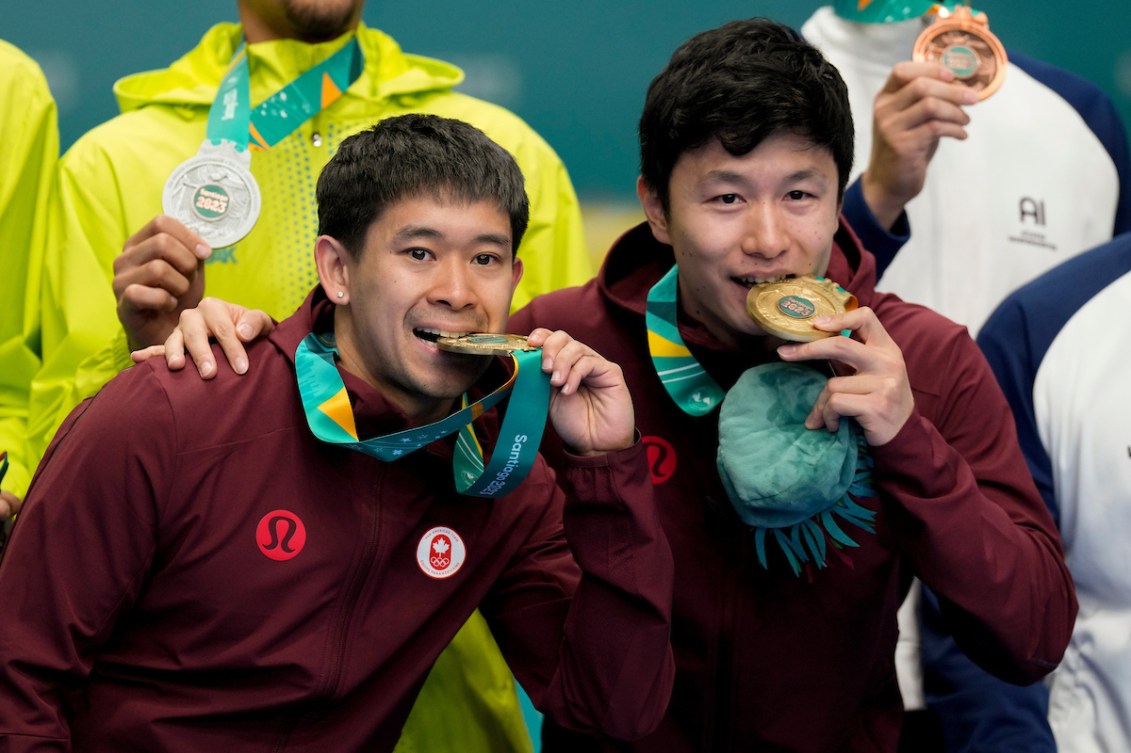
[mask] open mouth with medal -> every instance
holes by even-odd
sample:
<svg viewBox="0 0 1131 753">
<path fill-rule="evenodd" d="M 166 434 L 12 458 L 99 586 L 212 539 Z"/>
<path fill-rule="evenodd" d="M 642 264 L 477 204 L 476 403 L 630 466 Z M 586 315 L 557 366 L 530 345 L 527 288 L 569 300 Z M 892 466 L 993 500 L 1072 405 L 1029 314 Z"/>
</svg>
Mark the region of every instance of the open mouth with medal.
<svg viewBox="0 0 1131 753">
<path fill-rule="evenodd" d="M 1000 87 L 1004 80 L 1007 63 L 1007 56 L 1003 45 L 990 30 L 986 14 L 981 12 L 975 15 L 967 5 L 958 5 L 949 14 L 945 8 L 939 8 L 937 19 L 925 27 L 914 44 L 912 54 L 913 60 L 939 62 L 952 71 L 956 77 L 955 81 L 976 90 L 979 100 L 986 99 Z"/>
<path fill-rule="evenodd" d="M 459 335 L 446 335 L 419 331 L 418 336 L 436 343 L 437 347 L 445 351 L 465 354 L 491 356 L 503 355 L 518 351 L 532 351 L 540 349 L 529 344 L 526 336 L 496 333 L 471 333 Z"/>
<path fill-rule="evenodd" d="M 766 333 L 794 342 L 808 342 L 832 336 L 839 333 L 819 330 L 811 322 L 818 317 L 837 315 L 857 308 L 858 303 L 854 296 L 829 279 L 810 275 L 803 275 L 755 284 L 747 294 L 746 303 L 747 312 Z"/>
</svg>

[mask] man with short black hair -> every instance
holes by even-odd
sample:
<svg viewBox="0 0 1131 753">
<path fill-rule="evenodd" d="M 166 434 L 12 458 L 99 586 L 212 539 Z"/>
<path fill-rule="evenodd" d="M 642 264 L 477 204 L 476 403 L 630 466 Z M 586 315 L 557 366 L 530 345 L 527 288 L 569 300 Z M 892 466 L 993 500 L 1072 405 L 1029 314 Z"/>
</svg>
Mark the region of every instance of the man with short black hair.
<svg viewBox="0 0 1131 753">
<path fill-rule="evenodd" d="M 619 360 L 639 410 L 639 427 L 651 449 L 658 505 L 677 571 L 673 626 L 677 676 L 669 711 L 656 732 L 635 744 L 583 739 L 546 722 L 545 751 L 896 751 L 902 712 L 895 674 L 896 614 L 913 575 L 944 597 L 947 616 L 965 647 L 983 666 L 1014 682 L 1037 680 L 1059 662 L 1071 631 L 1077 603 L 1056 530 L 1026 473 L 1005 401 L 980 352 L 962 328 L 923 308 L 874 291 L 875 261 L 838 217 L 852 161 L 853 129 L 846 88 L 837 70 L 789 27 L 754 18 L 697 34 L 679 48 L 649 88 L 640 122 L 641 172 L 637 190 L 648 222 L 624 234 L 609 251 L 599 277 L 584 287 L 542 295 L 512 318 L 513 329 L 562 326 Z M 549 460 L 559 457 L 552 435 L 543 446 Z"/>
<path fill-rule="evenodd" d="M 392 750 L 432 662 L 478 606 L 516 673 L 546 717 L 588 732 L 631 738 L 647 734 L 664 714 L 674 671 L 669 643 L 672 559 L 657 517 L 630 400 L 620 369 L 562 331 L 536 330 L 512 368 L 494 357 L 440 349 L 439 338 L 505 331 L 511 296 L 523 270 L 515 254 L 529 215 L 522 174 L 507 152 L 466 123 L 424 114 L 392 118 L 345 140 L 318 180 L 320 231 L 314 251 L 320 282 L 297 313 L 249 350 L 257 365 L 244 378 L 225 371 L 210 384 L 155 363 L 126 370 L 71 414 L 41 464 L 0 568 L 0 733 L 11 751 Z M 573 459 L 555 475 L 536 452 L 547 403 L 550 422 L 563 437 Z M 511 393 L 503 423 L 490 406 Z M 481 498 L 506 482 L 505 501 Z M 488 465 L 479 448 L 496 448 Z"/>
</svg>

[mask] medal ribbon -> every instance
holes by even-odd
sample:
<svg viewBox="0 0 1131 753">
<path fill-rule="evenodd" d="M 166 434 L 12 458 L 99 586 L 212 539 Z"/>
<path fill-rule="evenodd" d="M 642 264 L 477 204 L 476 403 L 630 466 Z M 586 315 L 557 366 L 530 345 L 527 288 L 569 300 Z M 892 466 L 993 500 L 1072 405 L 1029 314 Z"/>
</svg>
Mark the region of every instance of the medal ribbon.
<svg viewBox="0 0 1131 753">
<path fill-rule="evenodd" d="M 726 392 L 707 374 L 688 349 L 679 333 L 677 318 L 678 265 L 674 265 L 651 289 L 647 297 L 646 320 L 649 350 L 658 375 L 668 393 L 682 410 L 692 416 L 703 416 L 719 406 Z"/>
<path fill-rule="evenodd" d="M 942 8 L 952 11 L 959 5 L 969 5 L 961 0 L 834 0 L 834 11 L 840 18 L 862 23 L 895 23 L 923 16 L 935 12 Z M 971 7 L 971 12 L 977 16 L 978 12 Z"/>
<path fill-rule="evenodd" d="M 206 131 L 208 141 L 215 145 L 228 141 L 234 143 L 237 153 L 249 148 L 264 151 L 280 141 L 320 111 L 335 102 L 360 75 L 364 63 L 358 40 L 354 36 L 348 43 L 326 60 L 303 73 L 253 110 L 250 104 L 250 77 L 246 46 L 241 45 L 222 80 L 210 110 Z"/>
<path fill-rule="evenodd" d="M 334 360 L 337 350 L 331 338 L 310 333 L 299 345 L 295 354 L 297 381 L 307 422 L 315 436 L 322 441 L 366 454 L 386 462 L 394 461 L 437 440 L 460 431 L 452 463 L 456 489 L 461 494 L 497 498 L 504 496 L 520 484 L 532 466 L 545 426 L 550 394 L 549 376 L 541 372 L 541 350 L 512 352 L 515 370 L 505 384 L 478 401 L 469 405 L 465 393 L 459 411 L 430 424 L 364 440 L 359 439 L 348 394 Z M 482 448 L 472 428 L 472 422 L 509 393 L 511 397 L 500 430 L 499 444 L 485 468 Z"/>
</svg>

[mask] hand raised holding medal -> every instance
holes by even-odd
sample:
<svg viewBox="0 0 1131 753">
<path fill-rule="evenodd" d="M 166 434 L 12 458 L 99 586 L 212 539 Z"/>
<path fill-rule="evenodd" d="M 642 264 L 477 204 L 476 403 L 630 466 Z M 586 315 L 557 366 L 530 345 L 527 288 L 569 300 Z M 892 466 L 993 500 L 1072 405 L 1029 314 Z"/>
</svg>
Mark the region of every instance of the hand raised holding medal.
<svg viewBox="0 0 1131 753">
<path fill-rule="evenodd" d="M 259 105 L 251 107 L 247 49 L 238 50 L 218 87 L 208 118 L 204 140 L 198 152 L 175 168 L 165 183 L 162 195 L 163 215 L 159 215 L 129 238 L 114 263 L 113 289 L 118 302 L 118 314 L 131 348 L 154 346 L 164 341 L 176 327 L 180 314 L 200 304 L 204 294 L 204 261 L 210 259 L 213 249 L 234 247 L 254 228 L 261 209 L 260 189 L 251 172 L 251 152 L 268 150 L 324 108 L 335 103 L 361 74 L 364 62 L 356 37 L 350 37 L 328 58 L 309 69 Z M 231 264 L 240 262 L 234 248 L 221 257 Z"/>
<path fill-rule="evenodd" d="M 457 353 L 488 356 L 509 355 L 519 364 L 528 363 L 532 369 L 551 370 L 549 385 L 558 388 L 551 393 L 549 417 L 557 432 L 576 454 L 598 454 L 631 446 L 634 440 L 635 421 L 631 403 L 620 367 L 604 358 L 591 348 L 575 340 L 566 333 L 537 329 L 528 337 L 512 334 L 476 333 L 455 337 L 440 337 L 435 342 L 441 350 Z"/>
<path fill-rule="evenodd" d="M 912 52 L 914 61 L 939 62 L 955 74 L 955 81 L 973 89 L 981 101 L 993 94 L 1004 81 L 1007 63 L 1007 55 L 1002 44 L 989 28 L 988 17 L 982 11 L 975 14 L 967 5 L 958 5 L 949 12 L 946 7 L 939 7 L 936 20 L 925 28 L 916 41 Z"/>
</svg>

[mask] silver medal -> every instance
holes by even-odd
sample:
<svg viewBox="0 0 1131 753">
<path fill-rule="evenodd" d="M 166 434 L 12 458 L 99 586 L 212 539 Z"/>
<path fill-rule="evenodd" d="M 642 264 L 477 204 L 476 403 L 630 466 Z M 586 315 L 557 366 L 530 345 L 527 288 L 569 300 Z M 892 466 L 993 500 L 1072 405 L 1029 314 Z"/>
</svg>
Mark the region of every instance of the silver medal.
<svg viewBox="0 0 1131 753">
<path fill-rule="evenodd" d="M 250 171 L 250 150 L 237 151 L 231 141 L 222 141 L 218 146 L 206 142 L 195 156 L 180 164 L 166 181 L 162 197 L 163 211 L 199 235 L 213 248 L 224 248 L 234 244 L 246 236 L 255 224 L 260 212 L 261 200 L 259 188 Z"/>
</svg>

